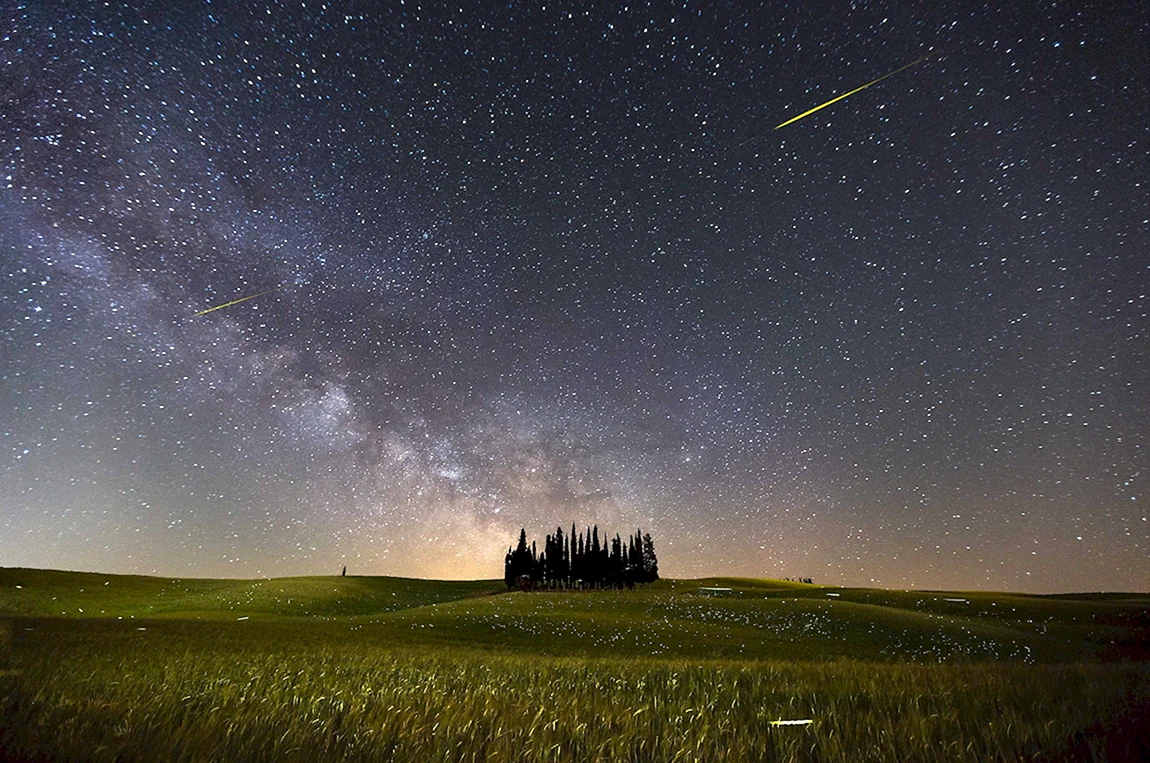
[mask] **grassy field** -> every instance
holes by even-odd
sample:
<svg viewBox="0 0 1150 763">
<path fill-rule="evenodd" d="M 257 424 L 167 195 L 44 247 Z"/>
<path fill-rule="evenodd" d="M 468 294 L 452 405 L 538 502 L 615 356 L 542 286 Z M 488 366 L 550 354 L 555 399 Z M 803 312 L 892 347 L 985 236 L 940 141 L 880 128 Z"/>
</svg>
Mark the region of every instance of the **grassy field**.
<svg viewBox="0 0 1150 763">
<path fill-rule="evenodd" d="M 392 578 L 326 577 L 243 581 L 181 580 L 0 568 L 0 760 L 188 760 L 601 761 L 1134 760 L 1146 755 L 1150 722 L 1150 596 L 1117 594 L 1064 596 L 844 589 L 762 580 L 662 581 L 639 591 L 503 593 L 501 581 L 443 582 Z M 810 719 L 809 725 L 772 725 L 772 721 Z"/>
</svg>

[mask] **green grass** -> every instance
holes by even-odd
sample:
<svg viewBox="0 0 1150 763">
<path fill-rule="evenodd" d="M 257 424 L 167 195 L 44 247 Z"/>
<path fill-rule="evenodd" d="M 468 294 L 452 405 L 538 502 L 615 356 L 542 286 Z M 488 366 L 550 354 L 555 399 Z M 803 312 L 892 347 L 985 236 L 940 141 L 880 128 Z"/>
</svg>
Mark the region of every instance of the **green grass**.
<svg viewBox="0 0 1150 763">
<path fill-rule="evenodd" d="M 263 580 L 229 580 L 173 579 L 40 570 L 0 568 L 0 615 L 83 618 L 100 617 L 140 618 L 161 616 L 230 618 L 239 616 L 338 617 L 373 615 L 502 591 L 502 581 L 437 581 L 384 577 L 304 577 Z"/>
<path fill-rule="evenodd" d="M 778 581 L 714 578 L 698 581 L 664 581 L 637 591 L 501 593 L 502 583 L 330 577 L 243 581 L 178 580 L 0 568 L 0 759 L 85 760 L 500 760 L 513 761 L 960 760 L 1124 760 L 1147 743 L 1150 667 L 1146 660 L 1150 598 L 1144 595 L 1048 596 L 830 588 Z M 772 727 L 770 720 L 812 718 L 808 727 Z"/>
</svg>

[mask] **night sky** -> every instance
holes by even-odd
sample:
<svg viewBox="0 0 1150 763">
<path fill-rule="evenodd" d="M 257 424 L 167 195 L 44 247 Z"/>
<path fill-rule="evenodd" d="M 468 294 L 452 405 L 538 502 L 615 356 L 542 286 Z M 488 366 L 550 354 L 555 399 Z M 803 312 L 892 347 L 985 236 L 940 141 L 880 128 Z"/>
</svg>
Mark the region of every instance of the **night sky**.
<svg viewBox="0 0 1150 763">
<path fill-rule="evenodd" d="M 588 11 L 583 2 L 458 4 L 160 3 L 123 7 L 35 2 L 2 11 L 0 34 L 0 565 L 228 577 L 351 573 L 460 578 L 500 577 L 504 553 L 522 525 L 535 537 L 571 523 L 653 533 L 663 576 L 805 576 L 826 584 L 1041 591 L 1150 589 L 1147 438 L 1150 433 L 1149 75 L 1144 4 L 784 3 L 638 3 Z M 922 62 L 786 127 L 773 126 L 926 55 Z M 276 291 L 202 315 L 199 311 L 269 290 Z"/>
</svg>

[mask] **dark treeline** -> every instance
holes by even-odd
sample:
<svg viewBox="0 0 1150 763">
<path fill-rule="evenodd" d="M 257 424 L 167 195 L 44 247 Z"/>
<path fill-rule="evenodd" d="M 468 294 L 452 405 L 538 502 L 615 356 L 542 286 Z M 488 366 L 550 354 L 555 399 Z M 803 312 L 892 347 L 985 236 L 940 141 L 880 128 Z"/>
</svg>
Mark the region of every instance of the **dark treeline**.
<svg viewBox="0 0 1150 763">
<path fill-rule="evenodd" d="M 649 583 L 658 579 L 658 563 L 650 534 L 639 531 L 625 540 L 617 534 L 609 540 L 604 536 L 601 543 L 598 526 L 593 526 L 578 534 L 573 523 L 569 535 L 558 527 L 555 534 L 547 536 L 541 553 L 533 540 L 528 546 L 525 530 L 521 529 L 517 547 L 508 550 L 505 560 L 505 582 L 508 588 L 517 587 L 525 589 L 581 589 L 630 588 L 637 584 Z"/>
</svg>

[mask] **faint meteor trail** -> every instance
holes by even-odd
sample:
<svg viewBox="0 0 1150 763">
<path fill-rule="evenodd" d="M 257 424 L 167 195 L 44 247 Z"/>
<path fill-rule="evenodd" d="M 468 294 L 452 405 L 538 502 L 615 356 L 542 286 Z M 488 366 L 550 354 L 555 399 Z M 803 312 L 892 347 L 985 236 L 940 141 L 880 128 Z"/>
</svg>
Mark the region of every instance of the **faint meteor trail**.
<svg viewBox="0 0 1150 763">
<path fill-rule="evenodd" d="M 247 296 L 222 304 L 197 312 L 192 317 L 198 317 L 211 312 L 244 302 L 262 296 L 278 291 L 286 287 L 287 283 L 275 288 L 255 294 Z"/>
<path fill-rule="evenodd" d="M 840 95 L 830 100 L 804 112 L 778 125 L 774 129 L 776 130 L 791 124 L 822 109 L 863 90 L 888 78 L 920 63 L 935 54 L 932 52 L 887 74 L 850 91 Z"/>
</svg>

